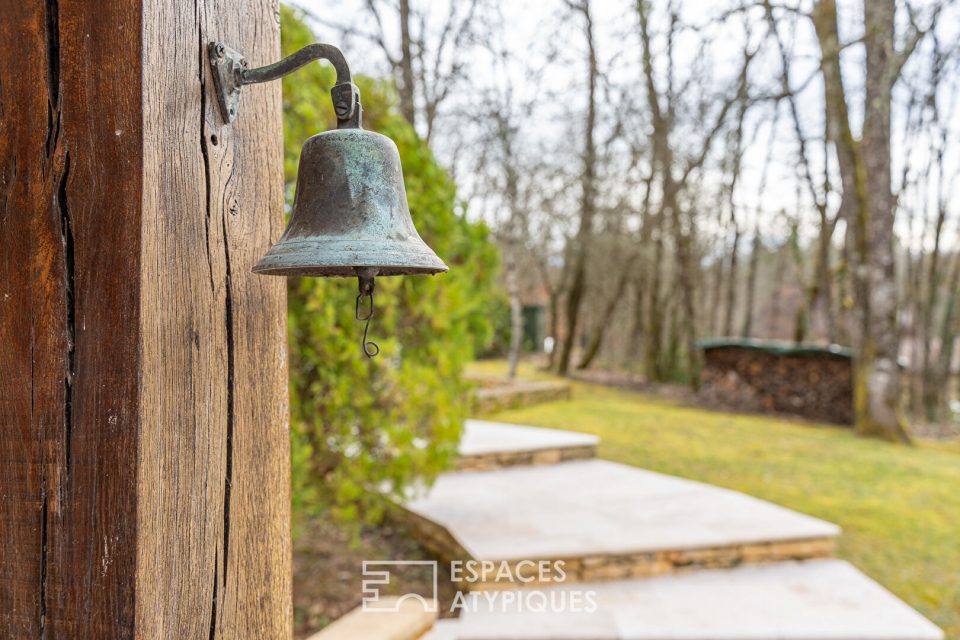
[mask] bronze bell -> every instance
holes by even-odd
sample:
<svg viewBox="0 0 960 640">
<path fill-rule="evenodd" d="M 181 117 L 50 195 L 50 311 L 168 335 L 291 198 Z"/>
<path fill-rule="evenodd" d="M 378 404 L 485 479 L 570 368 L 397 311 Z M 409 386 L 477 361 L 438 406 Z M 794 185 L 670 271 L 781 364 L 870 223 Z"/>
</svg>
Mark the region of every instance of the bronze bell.
<svg viewBox="0 0 960 640">
<path fill-rule="evenodd" d="M 398 149 L 388 137 L 361 129 L 362 112 L 359 91 L 352 82 L 349 68 L 339 48 L 323 43 L 311 44 L 275 63 L 251 69 L 241 54 L 219 42 L 209 42 L 208 55 L 221 114 L 227 124 L 237 116 L 242 86 L 276 80 L 314 60 L 325 59 L 336 69 L 336 83 L 330 91 L 339 128 L 310 137 L 304 145 L 301 154 L 293 213 L 281 238 L 253 268 L 254 273 L 277 276 L 358 277 L 359 287 L 355 311 L 356 318 L 364 322 L 363 353 L 372 358 L 380 349 L 366 338 L 374 310 L 374 278 L 379 275 L 435 274 L 448 271 L 448 267 L 423 241 L 413 225 L 407 202 Z M 369 306 L 361 313 L 364 299 L 369 298 Z"/>
<path fill-rule="evenodd" d="M 321 133 L 308 139 L 302 148 L 293 211 L 288 225 L 281 238 L 253 268 L 254 272 L 267 275 L 328 277 L 424 274 L 434 274 L 448 271 L 448 267 L 423 241 L 414 226 L 408 207 L 398 150 L 394 142 L 385 136 L 358 128 L 343 128 Z"/>
<path fill-rule="evenodd" d="M 302 150 L 293 212 L 287 228 L 281 238 L 253 268 L 254 272 L 267 275 L 332 277 L 356 275 L 368 280 L 377 275 L 431 274 L 449 271 L 447 267 L 422 240 L 413 225 L 406 198 L 398 150 L 390 138 L 363 130 L 360 95 L 343 54 L 337 47 L 322 43 L 309 44 L 278 62 L 250 69 L 243 55 L 220 42 L 209 42 L 207 48 L 221 116 L 227 124 L 237 116 L 242 86 L 277 80 L 314 60 L 330 61 L 336 72 L 336 83 L 330 91 L 339 129 L 316 135 L 307 140 Z"/>
</svg>

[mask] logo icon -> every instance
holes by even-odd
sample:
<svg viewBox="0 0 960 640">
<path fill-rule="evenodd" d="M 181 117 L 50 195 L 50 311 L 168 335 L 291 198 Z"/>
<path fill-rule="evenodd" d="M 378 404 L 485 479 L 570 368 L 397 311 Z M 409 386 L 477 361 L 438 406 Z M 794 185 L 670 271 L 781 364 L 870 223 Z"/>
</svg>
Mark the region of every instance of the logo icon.
<svg viewBox="0 0 960 640">
<path fill-rule="evenodd" d="M 437 612 L 437 599 L 438 567 L 436 561 L 424 560 L 381 560 L 371 561 L 365 560 L 362 564 L 362 611 L 367 612 L 399 612 L 404 601 L 411 600 L 418 600 L 425 611 L 430 613 Z M 430 567 L 432 575 L 432 592 L 427 598 L 423 594 L 413 593 L 407 593 L 394 597 L 388 597 L 380 591 L 387 591 L 394 577 L 406 567 L 420 568 L 426 566 Z"/>
</svg>

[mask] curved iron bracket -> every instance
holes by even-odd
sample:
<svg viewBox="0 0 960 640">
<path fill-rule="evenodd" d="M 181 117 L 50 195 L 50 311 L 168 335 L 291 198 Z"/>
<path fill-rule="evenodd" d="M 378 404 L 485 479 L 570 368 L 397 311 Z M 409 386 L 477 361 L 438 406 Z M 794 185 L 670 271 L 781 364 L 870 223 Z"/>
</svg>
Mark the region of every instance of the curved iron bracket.
<svg viewBox="0 0 960 640">
<path fill-rule="evenodd" d="M 333 65 L 337 74 L 335 86 L 331 90 L 331 96 L 338 121 L 338 128 L 361 128 L 362 112 L 359 90 L 352 82 L 349 67 L 341 51 L 333 45 L 316 43 L 307 46 L 275 63 L 252 69 L 248 69 L 248 63 L 240 52 L 217 42 L 209 42 L 208 47 L 208 57 L 211 67 L 220 113 L 225 123 L 231 123 L 238 113 L 241 87 L 245 85 L 277 80 L 314 60 L 325 59 Z"/>
</svg>

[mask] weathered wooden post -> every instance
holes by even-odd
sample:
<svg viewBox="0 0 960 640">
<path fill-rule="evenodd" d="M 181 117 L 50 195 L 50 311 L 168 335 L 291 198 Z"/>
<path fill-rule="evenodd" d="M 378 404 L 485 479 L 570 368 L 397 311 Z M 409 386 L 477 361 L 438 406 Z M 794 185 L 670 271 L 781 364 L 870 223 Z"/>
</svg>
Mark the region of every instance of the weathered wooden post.
<svg viewBox="0 0 960 640">
<path fill-rule="evenodd" d="M 211 91 L 205 45 L 214 39 L 239 47 L 253 65 L 279 58 L 278 0 L 1 0 L 0 5 L 0 638 L 104 638 L 289 638 L 292 624 L 289 525 L 289 462 L 284 281 L 252 275 L 251 267 L 283 229 L 282 136 L 279 82 L 246 90 L 238 119 L 224 126 Z"/>
</svg>

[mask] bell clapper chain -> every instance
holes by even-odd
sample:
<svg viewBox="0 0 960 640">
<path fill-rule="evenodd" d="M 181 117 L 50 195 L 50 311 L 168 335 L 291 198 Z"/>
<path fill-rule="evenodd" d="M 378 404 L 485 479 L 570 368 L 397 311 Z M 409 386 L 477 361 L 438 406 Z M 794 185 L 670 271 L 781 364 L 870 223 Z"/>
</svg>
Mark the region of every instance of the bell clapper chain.
<svg viewBox="0 0 960 640">
<path fill-rule="evenodd" d="M 379 346 L 374 342 L 368 340 L 368 332 L 370 324 L 375 312 L 374 299 L 375 275 L 370 273 L 365 269 L 358 274 L 359 292 L 356 299 L 355 316 L 358 321 L 365 322 L 362 341 L 362 348 L 364 353 L 368 358 L 372 358 L 379 354 Z M 369 305 L 367 313 L 361 315 L 361 306 L 362 302 L 365 297 L 369 297 Z"/>
</svg>

